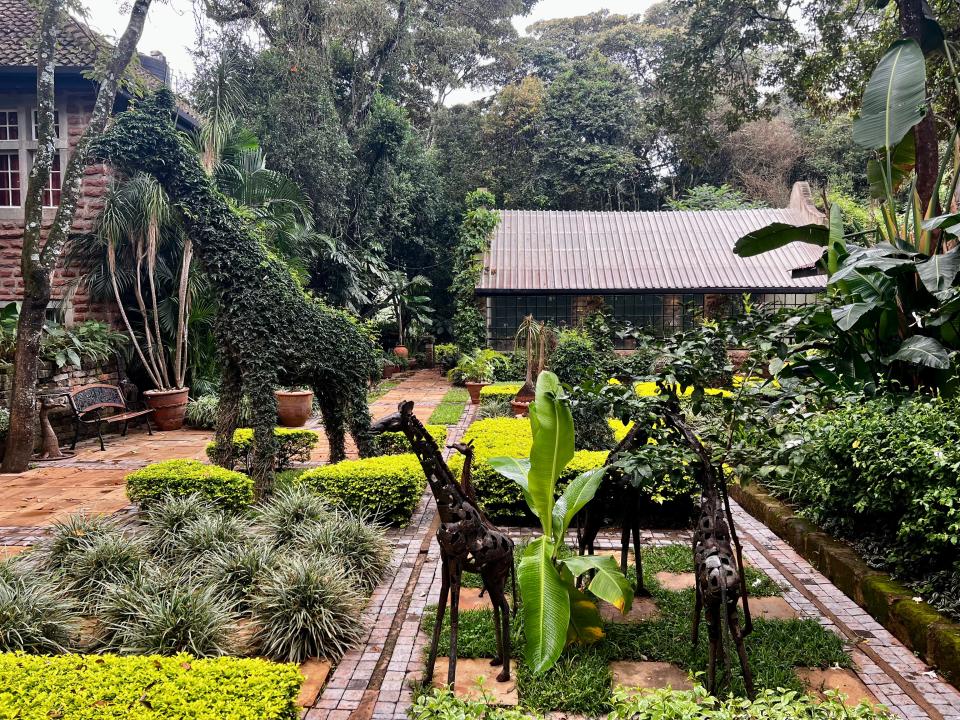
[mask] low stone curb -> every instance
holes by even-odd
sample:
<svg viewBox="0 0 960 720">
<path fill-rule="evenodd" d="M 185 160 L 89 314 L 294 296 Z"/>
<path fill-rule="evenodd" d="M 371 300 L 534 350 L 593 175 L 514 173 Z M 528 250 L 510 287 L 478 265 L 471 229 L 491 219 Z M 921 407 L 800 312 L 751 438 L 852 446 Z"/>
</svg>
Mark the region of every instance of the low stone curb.
<svg viewBox="0 0 960 720">
<path fill-rule="evenodd" d="M 884 573 L 870 568 L 850 546 L 833 538 L 811 522 L 797 516 L 790 507 L 772 496 L 755 484 L 745 486 L 730 486 L 730 495 L 752 515 L 786 541 L 819 571 L 929 665 L 936 667 L 951 684 L 960 689 L 960 625 L 941 614 L 927 603 L 915 601 L 913 592 Z"/>
</svg>

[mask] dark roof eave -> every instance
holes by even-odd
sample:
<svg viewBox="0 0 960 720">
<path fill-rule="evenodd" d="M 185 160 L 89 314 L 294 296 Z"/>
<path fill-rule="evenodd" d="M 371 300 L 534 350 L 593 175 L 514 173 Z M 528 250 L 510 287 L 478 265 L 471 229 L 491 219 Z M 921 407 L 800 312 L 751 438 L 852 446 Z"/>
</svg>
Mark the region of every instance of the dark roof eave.
<svg viewBox="0 0 960 720">
<path fill-rule="evenodd" d="M 516 289 L 494 289 L 476 288 L 475 294 L 482 297 L 491 296 L 548 295 L 578 295 L 582 296 L 597 295 L 650 294 L 731 294 L 754 293 L 777 293 L 810 294 L 820 293 L 826 291 L 826 284 L 822 287 L 798 287 L 792 286 L 770 287 L 750 287 L 732 288 L 728 287 L 714 288 L 655 288 L 633 289 L 624 288 L 604 289 L 546 289 L 542 288 Z"/>
</svg>

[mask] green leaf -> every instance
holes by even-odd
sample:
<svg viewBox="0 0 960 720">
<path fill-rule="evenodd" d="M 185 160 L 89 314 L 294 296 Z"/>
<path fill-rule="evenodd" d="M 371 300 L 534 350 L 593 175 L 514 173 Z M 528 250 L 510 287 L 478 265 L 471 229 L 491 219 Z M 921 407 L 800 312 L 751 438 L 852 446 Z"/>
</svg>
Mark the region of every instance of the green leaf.
<svg viewBox="0 0 960 720">
<path fill-rule="evenodd" d="M 572 415 L 568 402 L 561 399 L 562 388 L 555 374 L 545 370 L 538 378 L 535 399 L 529 408 L 533 439 L 530 457 L 530 469 L 528 475 L 528 490 L 536 512 L 541 521 L 545 535 L 552 538 L 552 517 L 556 480 L 574 455 L 574 432 Z"/>
<path fill-rule="evenodd" d="M 495 457 L 488 459 L 488 463 L 495 471 L 513 481 L 520 487 L 526 503 L 533 513 L 539 517 L 539 515 L 529 491 L 528 477 L 530 466 L 530 460 L 525 458 L 521 459 L 506 457 Z"/>
<path fill-rule="evenodd" d="M 517 579 L 522 599 L 524 630 L 526 641 L 524 656 L 526 662 L 535 675 L 541 674 L 554 665 L 566 644 L 568 627 L 570 623 L 570 597 L 566 585 L 562 580 L 553 561 L 556 546 L 545 537 L 541 537 L 529 544 L 518 566 Z"/>
<path fill-rule="evenodd" d="M 874 305 L 870 303 L 852 303 L 833 309 L 831 313 L 834 321 L 841 330 L 847 331 L 851 329 L 856 325 L 860 318 L 872 309 Z"/>
<path fill-rule="evenodd" d="M 568 484 L 554 506 L 553 511 L 553 527 L 554 539 L 559 542 L 576 513 L 592 500 L 606 472 L 606 467 L 600 467 L 581 474 Z"/>
<path fill-rule="evenodd" d="M 956 236 L 960 235 L 960 213 L 952 213 L 934 217 L 927 220 L 923 221 L 922 226 L 923 230 L 930 231 L 940 228 L 943 228 L 945 232 Z"/>
<path fill-rule="evenodd" d="M 895 42 L 883 57 L 869 80 L 863 96 L 860 117 L 854 122 L 852 130 L 854 142 L 863 147 L 874 149 L 894 148 L 914 126 L 923 119 L 925 112 L 925 63 L 923 53 L 918 43 L 911 38 Z"/>
<path fill-rule="evenodd" d="M 896 193 L 913 170 L 916 162 L 915 138 L 913 133 L 907 133 L 891 152 L 892 182 L 892 192 Z M 869 193 L 872 199 L 885 200 L 887 196 L 884 166 L 875 159 L 870 159 L 867 164 L 867 178 L 870 186 Z"/>
<path fill-rule="evenodd" d="M 957 246 L 946 253 L 934 255 L 926 261 L 916 263 L 916 270 L 924 286 L 930 293 L 935 294 L 943 291 L 952 286 L 960 267 L 960 257 Z"/>
<path fill-rule="evenodd" d="M 615 558 L 607 555 L 578 556 L 562 558 L 560 562 L 569 569 L 574 576 L 578 577 L 588 571 L 596 571 L 587 589 L 595 596 L 615 606 L 622 612 L 628 612 L 632 604 L 633 591 L 629 581 L 625 578 Z"/>
<path fill-rule="evenodd" d="M 828 275 L 832 275 L 838 271 L 841 256 L 846 253 L 846 248 L 844 238 L 844 231 L 842 211 L 838 203 L 833 203 L 830 210 L 830 214 L 827 251 L 827 265 Z"/>
<path fill-rule="evenodd" d="M 779 248 L 795 241 L 804 242 L 824 247 L 829 243 L 829 230 L 826 226 L 819 224 L 811 224 L 800 226 L 777 222 L 743 236 L 736 241 L 733 252 L 742 257 L 750 257 Z"/>
<path fill-rule="evenodd" d="M 951 366 L 949 352 L 934 338 L 923 336 L 912 336 L 904 341 L 895 354 L 883 359 L 888 363 L 898 360 L 936 369 L 947 369 Z"/>
<path fill-rule="evenodd" d="M 602 620 L 596 605 L 594 601 L 571 582 L 567 584 L 567 589 L 570 600 L 570 622 L 567 634 L 567 642 L 585 645 L 594 643 L 602 639 L 604 635 Z"/>
</svg>

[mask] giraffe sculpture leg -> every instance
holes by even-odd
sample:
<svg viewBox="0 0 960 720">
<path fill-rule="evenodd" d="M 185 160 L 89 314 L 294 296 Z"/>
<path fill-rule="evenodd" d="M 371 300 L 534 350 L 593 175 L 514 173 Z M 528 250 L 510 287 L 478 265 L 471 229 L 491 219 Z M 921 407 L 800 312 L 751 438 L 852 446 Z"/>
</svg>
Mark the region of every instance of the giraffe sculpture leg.
<svg viewBox="0 0 960 720">
<path fill-rule="evenodd" d="M 716 672 L 717 654 L 722 651 L 720 616 L 719 609 L 716 605 L 711 605 L 706 606 L 709 645 L 707 673 L 707 688 L 710 693 L 714 694 L 716 690 Z"/>
<path fill-rule="evenodd" d="M 424 677 L 424 683 L 429 684 L 432 680 L 434 672 L 439 642 L 446 611 L 450 586 L 450 580 L 449 563 L 441 549 L 441 587 L 431 645 Z"/>
<path fill-rule="evenodd" d="M 744 643 L 744 632 L 741 631 L 736 605 L 728 607 L 728 626 L 735 645 L 739 660 L 745 688 L 748 697 L 754 697 L 754 688 L 752 675 Z"/>
<path fill-rule="evenodd" d="M 503 668 L 497 677 L 497 681 L 504 682 L 510 679 L 511 646 L 510 621 L 511 616 L 510 605 L 506 598 L 502 582 L 489 588 L 490 597 L 494 608 L 495 635 L 497 640 L 498 656 L 491 664 L 496 665 L 502 664 Z"/>
<path fill-rule="evenodd" d="M 447 684 L 451 689 L 455 688 L 457 657 L 459 613 L 459 600 L 462 576 L 462 568 L 458 559 L 452 559 L 450 563 L 450 614 L 451 618 L 450 625 L 450 648 L 447 679 Z"/>
</svg>

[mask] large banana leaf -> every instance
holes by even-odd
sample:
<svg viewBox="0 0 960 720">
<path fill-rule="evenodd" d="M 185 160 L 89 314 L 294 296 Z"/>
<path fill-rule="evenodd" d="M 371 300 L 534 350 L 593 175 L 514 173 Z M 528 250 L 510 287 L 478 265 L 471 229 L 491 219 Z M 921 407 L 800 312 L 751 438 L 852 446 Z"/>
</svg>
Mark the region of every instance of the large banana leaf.
<svg viewBox="0 0 960 720">
<path fill-rule="evenodd" d="M 523 600 L 522 607 L 526 642 L 524 658 L 534 674 L 540 674 L 550 668 L 557 660 L 566 644 L 571 612 L 568 584 L 563 582 L 553 560 L 555 545 L 548 537 L 541 537 L 530 543 L 521 559 L 517 572 L 517 579 Z"/>
<path fill-rule="evenodd" d="M 561 559 L 561 563 L 576 577 L 590 571 L 596 572 L 586 590 L 597 597 L 613 605 L 623 612 L 628 612 L 632 604 L 633 594 L 632 587 L 621 571 L 614 557 L 607 555 L 598 555 L 582 556 L 578 555 Z"/>
<path fill-rule="evenodd" d="M 543 525 L 544 534 L 548 537 L 553 537 L 552 522 L 552 513 L 556 480 L 574 455 L 574 431 L 572 414 L 568 403 L 560 400 L 562 388 L 555 374 L 544 371 L 538 377 L 535 400 L 529 408 L 533 440 L 530 457 L 530 469 L 528 475 L 528 492 L 534 508 Z"/>
<path fill-rule="evenodd" d="M 578 588 L 571 581 L 566 583 L 570 601 L 570 622 L 567 632 L 567 642 L 587 645 L 599 641 L 604 635 L 602 620 L 598 610 L 593 600 Z"/>
<path fill-rule="evenodd" d="M 908 133 L 893 149 L 890 154 L 891 168 L 892 193 L 898 192 L 905 179 L 912 172 L 916 162 L 915 138 L 913 133 Z M 869 194 L 872 199 L 885 200 L 888 196 L 884 166 L 877 159 L 870 159 L 867 164 L 867 177 L 869 184 Z"/>
<path fill-rule="evenodd" d="M 868 312 L 876 306 L 871 303 L 857 302 L 859 303 L 851 303 L 832 310 L 832 316 L 834 321 L 841 330 L 847 331 L 853 328 L 861 318 Z"/>
<path fill-rule="evenodd" d="M 895 42 L 881 60 L 871 77 L 864 92 L 860 116 L 853 124 L 853 141 L 859 145 L 872 149 L 895 148 L 909 131 L 923 119 L 925 112 L 925 63 L 923 53 L 918 43 L 911 38 Z"/>
<path fill-rule="evenodd" d="M 570 482 L 554 506 L 553 511 L 553 537 L 559 543 L 576 513 L 592 500 L 606 472 L 606 467 L 600 467 L 583 473 Z"/>
<path fill-rule="evenodd" d="M 928 260 L 916 264 L 916 270 L 925 288 L 932 294 L 942 293 L 953 285 L 954 280 L 960 270 L 960 248 L 956 247 L 945 253 L 932 255 Z"/>
<path fill-rule="evenodd" d="M 742 257 L 749 257 L 770 251 L 796 241 L 804 242 L 825 247 L 829 240 L 829 230 L 826 226 L 819 224 L 812 224 L 800 226 L 776 222 L 743 236 L 736 241 L 733 252 Z"/>
<path fill-rule="evenodd" d="M 913 336 L 906 339 L 896 353 L 884 359 L 887 363 L 898 360 L 936 369 L 947 369 L 951 366 L 949 352 L 934 338 L 923 336 Z"/>
<path fill-rule="evenodd" d="M 827 267 L 828 275 L 834 274 L 839 268 L 839 264 L 842 257 L 846 252 L 846 248 L 844 238 L 844 232 L 842 211 L 838 203 L 833 203 L 830 210 L 827 252 Z"/>
<path fill-rule="evenodd" d="M 530 461 L 526 458 L 519 459 L 499 456 L 488 459 L 488 464 L 496 471 L 514 482 L 520 487 L 528 506 L 533 513 L 539 517 L 538 510 L 529 492 L 529 479 Z"/>
</svg>

